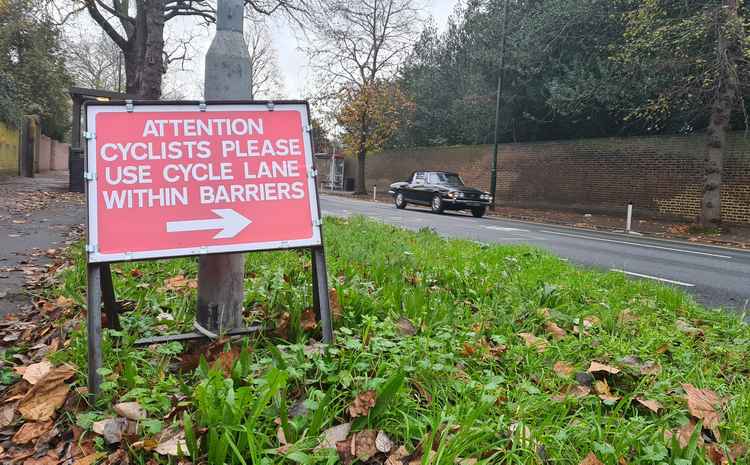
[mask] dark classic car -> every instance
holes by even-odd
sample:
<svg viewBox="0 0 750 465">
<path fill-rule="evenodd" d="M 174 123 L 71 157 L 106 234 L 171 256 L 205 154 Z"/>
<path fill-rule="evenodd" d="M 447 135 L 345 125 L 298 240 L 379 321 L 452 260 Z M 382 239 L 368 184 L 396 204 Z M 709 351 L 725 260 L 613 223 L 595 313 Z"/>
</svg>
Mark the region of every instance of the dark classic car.
<svg viewBox="0 0 750 465">
<path fill-rule="evenodd" d="M 392 183 L 388 192 L 393 195 L 396 207 L 403 210 L 408 204 L 429 205 L 433 212 L 441 213 L 445 210 L 470 210 L 474 217 L 481 217 L 485 214 L 487 206 L 491 204 L 492 198 L 489 193 L 473 188 L 465 186 L 459 175 L 455 173 L 440 171 L 418 171 L 413 173 L 408 181 Z"/>
</svg>

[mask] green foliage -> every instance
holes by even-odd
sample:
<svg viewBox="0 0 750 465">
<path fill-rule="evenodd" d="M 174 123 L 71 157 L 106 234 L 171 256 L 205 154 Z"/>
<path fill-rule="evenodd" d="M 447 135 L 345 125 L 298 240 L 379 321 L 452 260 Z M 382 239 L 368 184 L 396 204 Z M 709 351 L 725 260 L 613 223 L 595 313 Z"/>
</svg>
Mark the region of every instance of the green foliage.
<svg viewBox="0 0 750 465">
<path fill-rule="evenodd" d="M 70 115 L 69 99 L 67 91 L 71 81 L 65 68 L 64 53 L 60 45 L 60 31 L 39 5 L 30 0 L 8 0 L 0 4 L 0 108 L 0 119 L 16 125 L 20 114 L 40 114 L 43 132 L 51 137 L 63 140 L 69 127 Z"/>
</svg>

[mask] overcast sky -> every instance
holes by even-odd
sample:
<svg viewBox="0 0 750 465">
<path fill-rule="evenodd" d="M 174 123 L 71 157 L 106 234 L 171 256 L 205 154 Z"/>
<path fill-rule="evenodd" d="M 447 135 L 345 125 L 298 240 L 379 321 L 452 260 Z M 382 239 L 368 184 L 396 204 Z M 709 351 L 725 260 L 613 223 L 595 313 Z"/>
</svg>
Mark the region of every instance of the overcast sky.
<svg viewBox="0 0 750 465">
<path fill-rule="evenodd" d="M 287 21 L 275 20 L 271 23 L 274 46 L 278 53 L 278 59 L 284 85 L 284 98 L 296 99 L 308 97 L 313 84 L 310 83 L 311 73 L 307 66 L 307 58 L 300 48 L 304 46 L 304 34 L 294 34 Z M 189 23 L 190 19 L 186 18 L 179 22 L 173 20 L 175 24 L 170 25 L 181 33 L 187 31 L 196 36 L 192 52 L 193 60 L 185 64 L 185 70 L 172 69 L 165 84 L 165 92 L 168 99 L 170 90 L 175 89 L 186 98 L 200 98 L 203 79 L 203 61 L 214 30 L 198 28 Z M 446 27 L 448 17 L 452 13 L 455 6 L 460 0 L 421 0 L 426 7 L 424 17 L 432 16 L 441 30 Z"/>
</svg>

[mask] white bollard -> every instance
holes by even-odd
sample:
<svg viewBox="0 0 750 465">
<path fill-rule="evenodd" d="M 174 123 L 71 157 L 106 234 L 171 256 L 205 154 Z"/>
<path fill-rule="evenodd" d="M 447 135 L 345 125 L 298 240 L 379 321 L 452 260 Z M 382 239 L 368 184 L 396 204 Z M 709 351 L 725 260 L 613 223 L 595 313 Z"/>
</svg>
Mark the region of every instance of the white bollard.
<svg viewBox="0 0 750 465">
<path fill-rule="evenodd" d="M 631 202 L 629 202 L 627 208 L 626 230 L 626 233 L 631 233 L 632 215 L 633 206 Z"/>
<path fill-rule="evenodd" d="M 375 184 L 373 187 L 373 201 L 377 201 L 377 187 Z"/>
</svg>

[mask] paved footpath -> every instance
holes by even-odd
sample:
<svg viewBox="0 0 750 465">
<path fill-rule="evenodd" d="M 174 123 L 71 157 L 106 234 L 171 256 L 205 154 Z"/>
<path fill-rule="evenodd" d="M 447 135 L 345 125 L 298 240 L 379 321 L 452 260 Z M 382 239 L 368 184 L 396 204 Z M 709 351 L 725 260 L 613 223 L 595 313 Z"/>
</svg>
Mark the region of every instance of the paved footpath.
<svg viewBox="0 0 750 465">
<path fill-rule="evenodd" d="M 34 178 L 8 177 L 0 177 L 0 316 L 16 311 L 29 303 L 29 298 L 22 289 L 27 278 L 40 272 L 69 241 L 71 230 L 82 227 L 85 220 L 85 212 L 82 194 L 67 193 L 68 179 L 68 172 L 53 172 L 38 175 Z"/>
</svg>

